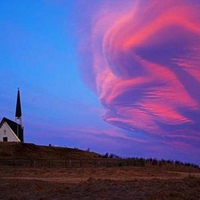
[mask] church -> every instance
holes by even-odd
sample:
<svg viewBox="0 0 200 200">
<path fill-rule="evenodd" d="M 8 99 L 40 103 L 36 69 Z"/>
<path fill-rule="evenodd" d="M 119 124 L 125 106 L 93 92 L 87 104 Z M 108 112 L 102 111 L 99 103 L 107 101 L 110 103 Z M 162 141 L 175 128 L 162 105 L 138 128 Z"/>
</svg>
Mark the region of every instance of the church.
<svg viewBox="0 0 200 200">
<path fill-rule="evenodd" d="M 21 107 L 20 96 L 20 92 L 18 88 L 17 97 L 16 109 L 15 116 L 15 121 L 13 121 L 9 119 L 4 117 L 1 122 L 0 125 L 0 142 L 24 142 L 24 129 L 22 123 L 22 114 Z"/>
</svg>

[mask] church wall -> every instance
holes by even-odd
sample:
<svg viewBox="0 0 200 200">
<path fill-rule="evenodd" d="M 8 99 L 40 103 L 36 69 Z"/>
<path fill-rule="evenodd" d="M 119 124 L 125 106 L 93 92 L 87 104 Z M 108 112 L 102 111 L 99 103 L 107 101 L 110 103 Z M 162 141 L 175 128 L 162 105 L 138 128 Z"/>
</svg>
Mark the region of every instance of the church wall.
<svg viewBox="0 0 200 200">
<path fill-rule="evenodd" d="M 0 141 L 2 142 L 7 140 L 7 142 L 20 142 L 20 141 L 13 131 L 12 131 L 9 126 L 5 121 L 0 129 Z"/>
</svg>

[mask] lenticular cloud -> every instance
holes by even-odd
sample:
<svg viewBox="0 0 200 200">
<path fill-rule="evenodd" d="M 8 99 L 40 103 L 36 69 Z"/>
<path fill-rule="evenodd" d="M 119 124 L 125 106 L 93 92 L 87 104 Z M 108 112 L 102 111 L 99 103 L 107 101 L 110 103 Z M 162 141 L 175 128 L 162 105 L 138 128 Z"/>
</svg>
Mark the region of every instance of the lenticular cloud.
<svg viewBox="0 0 200 200">
<path fill-rule="evenodd" d="M 87 74 L 90 70 L 90 75 L 86 76 L 88 83 L 93 84 L 106 111 L 103 119 L 109 123 L 125 129 L 138 131 L 159 136 L 172 137 L 200 139 L 200 34 L 200 17 L 199 12 L 200 4 L 196 1 L 179 0 L 175 1 L 170 0 L 166 1 L 152 1 L 123 1 L 123 3 L 113 4 L 112 1 L 99 5 L 97 10 L 93 13 L 90 12 L 91 23 L 90 32 L 85 31 L 82 35 L 83 39 L 80 50 L 84 58 L 90 57 L 82 68 Z"/>
</svg>

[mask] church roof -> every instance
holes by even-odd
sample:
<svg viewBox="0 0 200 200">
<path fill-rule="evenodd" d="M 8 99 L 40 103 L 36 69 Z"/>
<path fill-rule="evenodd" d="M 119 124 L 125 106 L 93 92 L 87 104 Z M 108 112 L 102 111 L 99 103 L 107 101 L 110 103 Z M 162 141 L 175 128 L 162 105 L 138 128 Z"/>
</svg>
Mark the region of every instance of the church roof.
<svg viewBox="0 0 200 200">
<path fill-rule="evenodd" d="M 20 124 L 17 123 L 4 117 L 1 122 L 0 125 L 1 128 L 4 122 L 6 122 L 12 130 L 20 140 L 22 143 L 23 141 L 23 129 Z"/>
</svg>

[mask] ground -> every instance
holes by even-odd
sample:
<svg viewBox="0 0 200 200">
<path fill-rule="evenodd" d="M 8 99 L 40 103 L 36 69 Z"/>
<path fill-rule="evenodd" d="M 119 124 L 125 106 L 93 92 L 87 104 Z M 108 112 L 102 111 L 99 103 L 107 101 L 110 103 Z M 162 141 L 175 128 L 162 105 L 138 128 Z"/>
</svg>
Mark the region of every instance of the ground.
<svg viewBox="0 0 200 200">
<path fill-rule="evenodd" d="M 170 199 L 192 199 L 190 200 L 200 199 L 200 172 L 194 172 L 184 171 L 180 172 L 176 171 L 168 171 L 159 167 L 151 167 L 114 167 L 110 168 L 106 167 L 100 168 L 30 168 L 8 167 L 0 168 L 0 189 L 1 187 L 0 199 L 9 200 L 25 199 L 32 200 L 59 199 L 68 200 L 76 199 L 87 200 L 102 199 L 107 200 L 114 199 L 133 200 L 145 199 L 150 200 L 163 199 L 161 200 Z"/>
<path fill-rule="evenodd" d="M 200 200 L 200 170 L 198 166 L 181 164 L 180 162 L 158 162 L 154 160 L 142 162 L 145 165 L 140 165 L 136 159 L 132 162 L 126 160 L 122 161 L 117 159 L 105 158 L 98 154 L 86 151 L 76 149 L 52 147 L 53 146 L 40 146 L 32 144 L 16 143 L 0 143 L 0 200 L 91 200 L 166 200 Z M 134 164 L 136 166 L 130 166 L 130 163 Z"/>
</svg>

